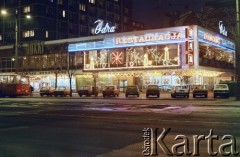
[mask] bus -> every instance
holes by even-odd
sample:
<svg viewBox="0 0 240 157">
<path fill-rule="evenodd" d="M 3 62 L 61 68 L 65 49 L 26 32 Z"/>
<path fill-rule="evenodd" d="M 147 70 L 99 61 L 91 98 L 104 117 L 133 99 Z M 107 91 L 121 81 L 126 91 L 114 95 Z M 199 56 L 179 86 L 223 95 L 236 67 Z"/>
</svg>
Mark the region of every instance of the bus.
<svg viewBox="0 0 240 157">
<path fill-rule="evenodd" d="M 0 97 L 4 97 L 7 96 L 11 97 L 24 96 L 29 96 L 31 91 L 30 90 L 30 85 L 29 76 L 24 76 L 16 74 L 8 74 L 10 75 L 5 74 L 1 74 L 0 77 Z"/>
</svg>

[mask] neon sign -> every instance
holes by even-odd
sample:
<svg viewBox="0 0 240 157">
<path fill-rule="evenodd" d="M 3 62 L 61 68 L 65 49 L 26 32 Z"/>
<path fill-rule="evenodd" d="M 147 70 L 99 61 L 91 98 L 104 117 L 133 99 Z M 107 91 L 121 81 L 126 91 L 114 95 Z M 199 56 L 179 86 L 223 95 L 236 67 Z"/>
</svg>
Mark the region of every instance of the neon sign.
<svg viewBox="0 0 240 157">
<path fill-rule="evenodd" d="M 184 38 L 181 32 L 172 32 L 174 33 L 158 34 L 159 33 L 152 34 L 148 34 L 136 36 L 128 36 L 120 37 L 116 37 L 115 42 L 116 45 L 120 44 L 124 44 L 141 43 L 157 41 L 172 40 L 174 40 Z"/>
<path fill-rule="evenodd" d="M 227 30 L 226 32 L 225 26 L 224 26 L 222 21 L 219 21 L 219 28 L 220 34 L 222 34 L 226 36 L 227 36 Z"/>
<path fill-rule="evenodd" d="M 221 39 L 218 38 L 210 34 L 206 33 L 205 32 L 203 37 L 206 41 L 207 40 L 211 42 L 213 42 L 217 44 L 221 44 Z"/>
<path fill-rule="evenodd" d="M 94 24 L 98 24 L 97 25 L 95 29 L 95 34 L 98 34 L 103 33 L 101 34 L 107 33 L 111 33 L 115 32 L 116 26 L 111 26 L 111 28 L 107 22 L 104 26 L 104 24 L 103 20 L 98 20 L 94 22 Z"/>
</svg>

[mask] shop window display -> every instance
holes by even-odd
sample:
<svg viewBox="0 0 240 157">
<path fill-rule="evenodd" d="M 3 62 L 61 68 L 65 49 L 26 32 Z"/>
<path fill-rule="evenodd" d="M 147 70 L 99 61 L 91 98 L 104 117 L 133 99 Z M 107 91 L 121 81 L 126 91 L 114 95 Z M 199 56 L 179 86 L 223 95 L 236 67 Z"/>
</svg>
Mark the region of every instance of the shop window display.
<svg viewBox="0 0 240 157">
<path fill-rule="evenodd" d="M 234 53 L 231 52 L 226 50 L 220 49 L 215 47 L 202 44 L 200 44 L 199 59 L 199 64 L 203 66 L 208 66 L 220 68 L 225 68 L 232 69 L 234 66 Z"/>
<path fill-rule="evenodd" d="M 174 66 L 179 66 L 180 62 L 179 61 L 179 45 L 177 44 L 168 44 L 168 45 L 146 46 L 131 47 L 123 48 L 117 48 L 105 50 L 106 49 L 98 50 L 86 51 L 84 54 L 84 69 L 87 70 L 94 70 L 99 69 L 104 70 L 114 68 L 149 68 L 159 67 Z"/>
</svg>

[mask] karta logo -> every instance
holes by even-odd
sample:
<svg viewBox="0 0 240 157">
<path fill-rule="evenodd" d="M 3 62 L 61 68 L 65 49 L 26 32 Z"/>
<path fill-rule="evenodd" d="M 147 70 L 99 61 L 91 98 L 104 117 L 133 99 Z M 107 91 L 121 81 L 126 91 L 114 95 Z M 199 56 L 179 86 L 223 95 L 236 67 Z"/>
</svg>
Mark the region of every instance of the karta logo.
<svg viewBox="0 0 240 157">
<path fill-rule="evenodd" d="M 184 156 L 182 155 L 189 156 L 200 156 L 200 141 L 202 145 L 203 144 L 206 144 L 206 148 L 202 149 L 201 150 L 201 151 L 205 151 L 211 156 L 217 156 L 218 154 L 224 156 L 229 156 L 231 155 L 236 156 L 240 153 L 237 150 L 236 145 L 237 145 L 235 137 L 231 135 L 223 135 L 221 139 L 218 135 L 214 135 L 212 129 L 210 129 L 209 134 L 205 136 L 206 135 L 193 135 L 190 137 L 180 134 L 175 136 L 173 141 L 170 141 L 170 144 L 166 144 L 165 142 L 170 140 L 166 138 L 168 138 L 171 128 L 165 129 L 165 127 L 159 135 L 158 130 L 158 128 L 152 129 L 154 128 L 145 128 L 141 131 L 143 131 L 143 136 L 142 136 L 144 140 L 143 151 L 142 150 L 143 155 L 148 156 L 158 156 L 159 152 L 161 152 L 169 156 Z M 190 145 L 192 146 L 192 150 L 190 150 Z"/>
</svg>

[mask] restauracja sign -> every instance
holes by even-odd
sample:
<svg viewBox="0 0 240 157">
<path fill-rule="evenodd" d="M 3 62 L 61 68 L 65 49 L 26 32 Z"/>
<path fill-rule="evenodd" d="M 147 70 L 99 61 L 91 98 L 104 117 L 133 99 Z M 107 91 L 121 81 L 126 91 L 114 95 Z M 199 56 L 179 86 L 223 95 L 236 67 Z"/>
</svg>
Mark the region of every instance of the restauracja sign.
<svg viewBox="0 0 240 157">
<path fill-rule="evenodd" d="M 130 36 L 116 37 L 115 40 L 115 44 L 128 44 L 137 43 L 152 42 L 156 41 L 173 40 L 180 39 L 184 38 L 184 37 L 181 32 L 173 32 L 171 33 L 162 33 L 164 34 L 154 33 L 149 34 L 134 36 Z"/>
</svg>

